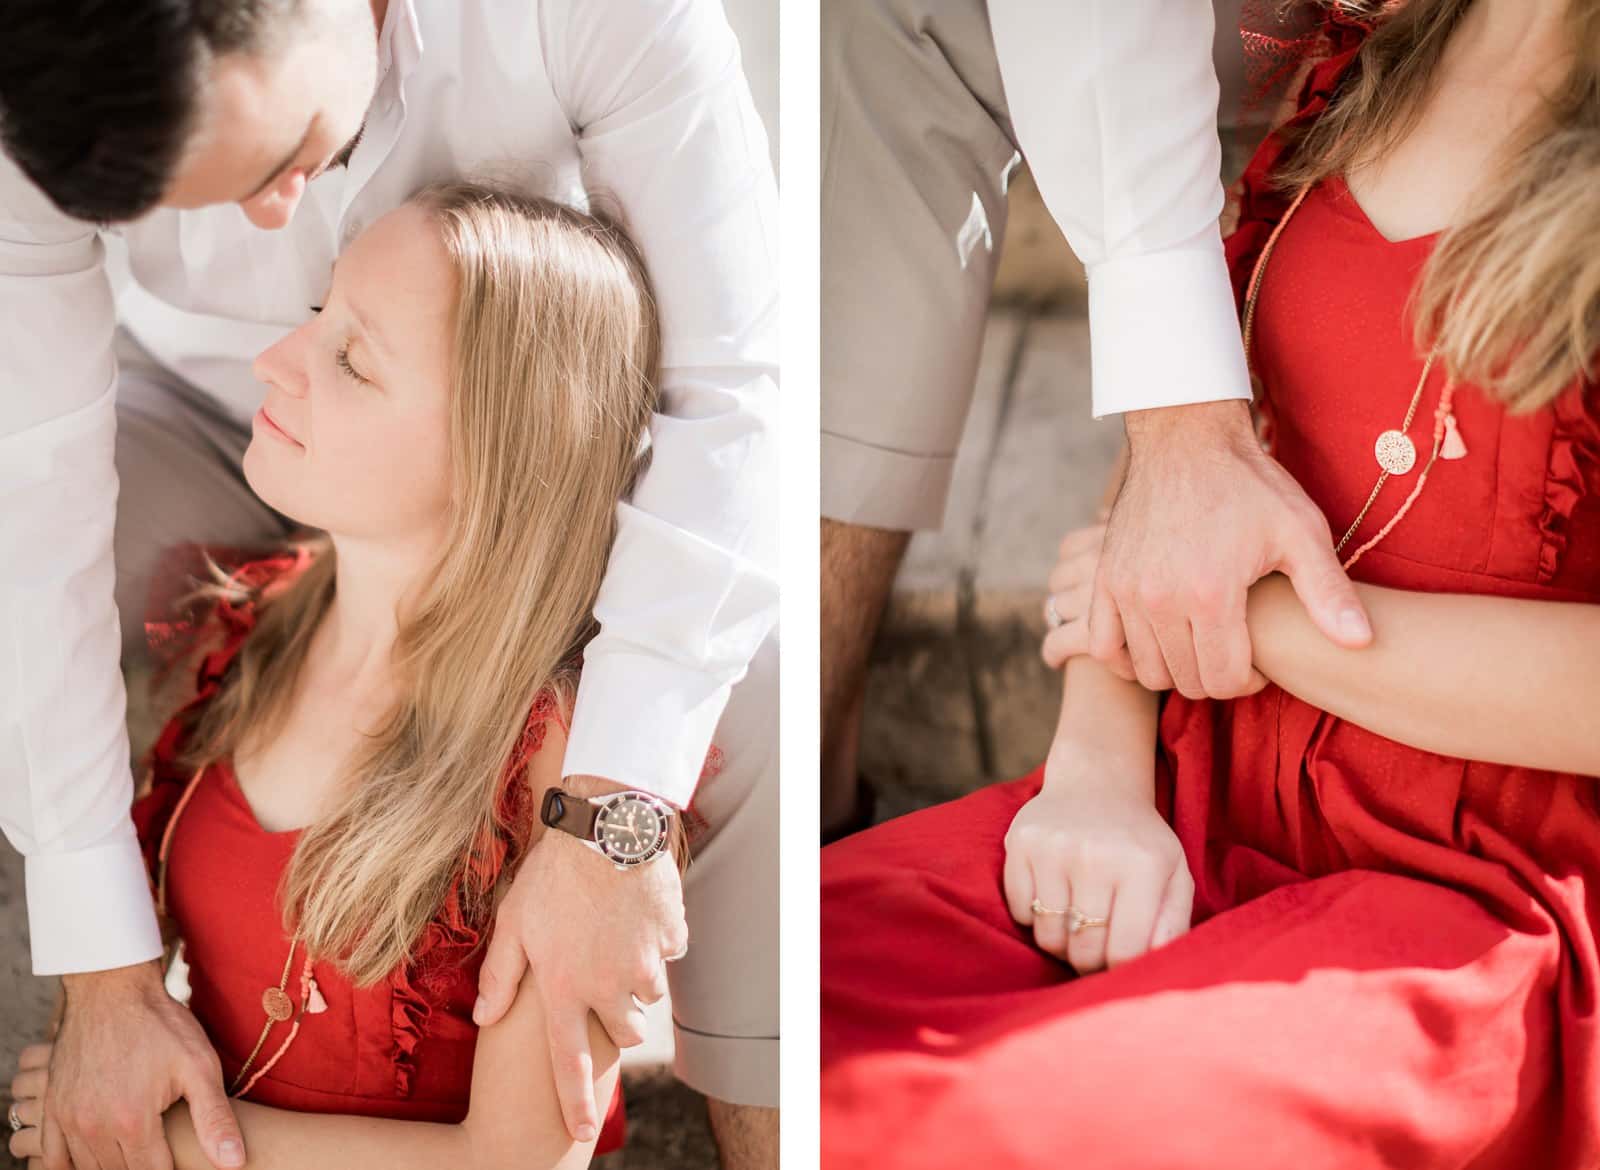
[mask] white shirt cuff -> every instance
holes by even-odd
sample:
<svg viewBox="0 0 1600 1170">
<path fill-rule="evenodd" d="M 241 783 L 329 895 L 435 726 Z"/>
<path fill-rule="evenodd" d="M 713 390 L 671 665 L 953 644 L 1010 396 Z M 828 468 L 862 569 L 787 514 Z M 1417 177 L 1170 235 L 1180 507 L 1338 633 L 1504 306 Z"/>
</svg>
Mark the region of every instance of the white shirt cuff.
<svg viewBox="0 0 1600 1170">
<path fill-rule="evenodd" d="M 1218 230 L 1213 226 L 1195 243 L 1178 248 L 1103 261 L 1088 270 L 1093 416 L 1098 419 L 1115 413 L 1252 397 L 1229 274 Z"/>
<path fill-rule="evenodd" d="M 24 860 L 33 971 L 37 976 L 96 971 L 128 966 L 158 957 L 163 950 L 150 891 L 147 871 L 130 823 L 124 839 L 75 852 L 31 855 Z"/>
<path fill-rule="evenodd" d="M 651 793 L 680 808 L 688 806 L 701 776 L 712 738 L 731 691 L 731 683 L 718 685 L 702 673 L 654 656 L 627 650 L 609 650 L 586 655 L 564 763 L 563 776 L 594 776 Z"/>
</svg>

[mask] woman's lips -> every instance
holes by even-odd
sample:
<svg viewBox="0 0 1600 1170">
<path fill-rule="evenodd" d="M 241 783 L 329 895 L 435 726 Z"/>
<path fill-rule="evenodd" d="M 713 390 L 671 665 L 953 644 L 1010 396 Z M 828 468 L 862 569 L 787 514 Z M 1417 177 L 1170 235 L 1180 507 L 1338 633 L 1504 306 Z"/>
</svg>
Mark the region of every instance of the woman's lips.
<svg viewBox="0 0 1600 1170">
<path fill-rule="evenodd" d="M 280 425 L 276 421 L 263 405 L 257 412 L 256 419 L 264 425 L 268 433 L 281 440 L 303 449 L 303 444 L 296 439 Z"/>
</svg>

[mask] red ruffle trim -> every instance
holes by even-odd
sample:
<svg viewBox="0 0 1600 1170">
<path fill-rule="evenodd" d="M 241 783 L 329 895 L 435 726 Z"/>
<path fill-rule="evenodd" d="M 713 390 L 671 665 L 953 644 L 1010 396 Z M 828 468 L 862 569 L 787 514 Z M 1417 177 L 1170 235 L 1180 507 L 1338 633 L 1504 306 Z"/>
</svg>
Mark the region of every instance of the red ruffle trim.
<svg viewBox="0 0 1600 1170">
<path fill-rule="evenodd" d="M 256 621 L 258 600 L 288 586 L 312 561 L 307 549 L 242 562 L 230 571 L 229 582 L 236 587 L 236 597 L 218 599 L 198 612 L 176 617 L 155 618 L 146 622 L 147 639 L 160 671 L 179 666 L 198 654 L 192 695 L 167 722 L 146 756 L 146 788 L 133 808 L 133 817 L 144 858 L 153 882 L 161 836 L 192 774 L 180 762 L 196 711 L 215 696 Z M 166 583 L 182 582 L 164 602 L 153 602 L 152 609 L 167 616 L 175 612 L 179 593 L 188 591 L 194 581 L 208 576 L 207 563 L 223 563 L 220 554 L 208 555 L 197 546 L 187 546 L 173 554 L 166 567 Z"/>
<path fill-rule="evenodd" d="M 1600 403 L 1595 386 L 1585 384 L 1563 394 L 1553 402 L 1554 417 L 1545 505 L 1539 524 L 1542 536 L 1538 569 L 1540 582 L 1547 583 L 1554 581 L 1566 551 L 1570 519 L 1579 502 L 1591 493 L 1600 481 Z"/>
</svg>

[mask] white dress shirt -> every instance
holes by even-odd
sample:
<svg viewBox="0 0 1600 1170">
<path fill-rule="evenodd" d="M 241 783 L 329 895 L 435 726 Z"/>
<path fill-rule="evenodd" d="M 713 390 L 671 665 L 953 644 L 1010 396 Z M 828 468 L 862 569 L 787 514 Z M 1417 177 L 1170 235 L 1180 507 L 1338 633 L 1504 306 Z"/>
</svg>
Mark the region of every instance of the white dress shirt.
<svg viewBox="0 0 1600 1170">
<path fill-rule="evenodd" d="M 109 968 L 155 957 L 160 943 L 128 812 L 131 790 L 113 589 L 115 330 L 119 320 L 153 354 L 245 422 L 263 397 L 249 364 L 323 300 L 334 255 L 362 229 L 427 182 L 456 176 L 509 179 L 581 206 L 588 192 L 620 211 L 645 255 L 660 304 L 663 329 L 663 408 L 652 424 L 653 463 L 621 517 L 597 612 L 602 628 L 587 653 L 564 770 L 648 789 L 681 806 L 690 799 L 728 693 L 776 622 L 776 191 L 763 130 L 751 101 L 735 42 L 717 0 L 462 0 L 424 4 L 392 0 L 379 39 L 381 81 L 349 167 L 316 178 L 287 229 L 261 232 L 233 205 L 156 213 L 106 236 L 62 216 L 0 156 L 0 828 L 24 854 L 35 972 L 41 974 Z"/>
<path fill-rule="evenodd" d="M 1252 397 L 1218 225 L 1223 202 L 1217 129 L 1218 83 L 1212 55 L 1214 20 L 1211 0 L 1080 0 L 1046 3 L 1030 0 L 989 0 L 990 21 L 1013 129 L 1046 205 L 1086 269 L 1088 280 L 1093 415 Z"/>
</svg>

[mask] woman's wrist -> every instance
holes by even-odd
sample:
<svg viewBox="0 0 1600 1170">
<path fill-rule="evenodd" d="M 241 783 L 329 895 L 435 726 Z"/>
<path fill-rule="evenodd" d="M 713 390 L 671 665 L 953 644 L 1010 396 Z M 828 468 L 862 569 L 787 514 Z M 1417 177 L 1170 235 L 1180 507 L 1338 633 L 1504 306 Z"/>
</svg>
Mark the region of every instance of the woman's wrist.
<svg viewBox="0 0 1600 1170">
<path fill-rule="evenodd" d="M 1246 620 L 1252 648 L 1253 666 L 1271 681 L 1281 683 L 1281 675 L 1285 665 L 1306 664 L 1310 657 L 1322 651 L 1333 652 L 1337 650 L 1317 629 L 1286 576 L 1275 572 L 1257 581 L 1248 592 Z"/>
<path fill-rule="evenodd" d="M 1106 744 L 1101 737 L 1084 737 L 1068 732 L 1060 732 L 1053 741 L 1047 757 L 1042 788 L 1044 792 L 1082 791 L 1097 788 L 1107 788 L 1146 795 L 1154 792 L 1155 746 L 1151 741 L 1142 747 L 1137 743 Z"/>
</svg>

